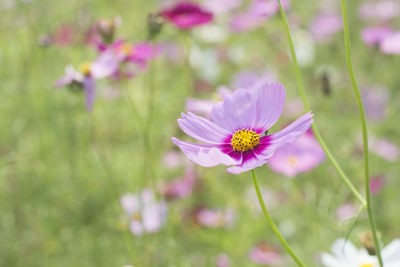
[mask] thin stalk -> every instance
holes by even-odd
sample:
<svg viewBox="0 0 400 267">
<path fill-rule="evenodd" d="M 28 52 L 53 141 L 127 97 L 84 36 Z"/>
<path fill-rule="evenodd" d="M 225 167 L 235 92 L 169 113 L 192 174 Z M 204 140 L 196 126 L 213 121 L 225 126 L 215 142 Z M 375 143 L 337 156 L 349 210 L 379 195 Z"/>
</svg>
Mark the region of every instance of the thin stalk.
<svg viewBox="0 0 400 267">
<path fill-rule="evenodd" d="M 152 186 L 154 187 L 153 173 L 153 169 L 151 166 L 151 160 L 153 151 L 152 150 L 151 139 L 152 141 L 152 128 L 153 124 L 154 114 L 155 104 L 154 106 L 156 95 L 155 97 L 156 91 L 156 73 L 155 62 L 153 58 L 150 62 L 150 69 L 148 79 L 149 77 L 149 92 L 147 102 L 146 126 L 145 127 L 144 136 L 145 154 L 144 175 L 148 180 L 151 176 L 153 182 Z M 155 46 L 154 42 L 151 42 L 152 54 L 156 53 L 155 52 Z"/>
<path fill-rule="evenodd" d="M 370 180 L 369 173 L 368 140 L 367 127 L 365 114 L 363 105 L 360 93 L 357 82 L 355 76 L 351 57 L 349 28 L 347 6 L 347 0 L 341 0 L 342 13 L 344 30 L 344 39 L 345 47 L 346 61 L 348 72 L 351 82 L 356 99 L 359 111 L 361 124 L 362 128 L 364 160 L 365 185 L 365 189 L 367 202 L 367 209 L 368 217 L 372 232 L 374 240 L 376 252 L 379 263 L 381 267 L 383 267 L 383 262 L 382 260 L 380 247 L 377 235 L 376 226 L 374 216 L 372 210 L 372 206 L 370 194 Z"/>
<path fill-rule="evenodd" d="M 311 111 L 306 95 L 303 81 L 301 75 L 293 42 L 286 14 L 280 0 L 278 2 L 282 19 L 287 36 L 289 43 L 289 45 L 295 71 L 296 79 L 299 90 L 304 107 L 307 112 Z M 354 195 L 361 203 L 365 207 L 367 202 L 361 195 L 354 186 L 347 175 L 346 175 L 329 149 L 321 135 L 315 121 L 314 121 L 311 127 L 318 142 L 319 142 L 327 157 L 342 179 L 347 186 Z"/>
<path fill-rule="evenodd" d="M 278 228 L 272 219 L 265 205 L 260 189 L 256 176 L 255 171 L 251 169 L 251 173 L 253 180 L 258 199 L 264 215 L 268 223 L 272 229 L 275 234 L 278 238 L 286 250 L 297 264 L 298 266 L 302 267 L 306 267 L 306 266 L 297 256 L 287 242 L 280 232 Z"/>
</svg>

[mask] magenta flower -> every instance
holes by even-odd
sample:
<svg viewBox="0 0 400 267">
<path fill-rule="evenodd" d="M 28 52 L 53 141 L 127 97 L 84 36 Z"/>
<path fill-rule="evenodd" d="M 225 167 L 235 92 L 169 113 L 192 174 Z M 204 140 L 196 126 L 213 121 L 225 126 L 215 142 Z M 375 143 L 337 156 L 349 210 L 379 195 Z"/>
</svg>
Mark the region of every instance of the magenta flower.
<svg viewBox="0 0 400 267">
<path fill-rule="evenodd" d="M 310 28 L 310 30 L 312 34 L 317 41 L 322 42 L 329 41 L 330 38 L 336 33 L 342 30 L 343 26 L 342 20 L 341 16 L 329 14 L 323 14 L 325 15 L 320 15 L 315 18 L 312 22 Z"/>
<path fill-rule="evenodd" d="M 198 116 L 192 113 L 182 114 L 182 118 L 178 120 L 179 126 L 185 133 L 204 144 L 181 141 L 173 137 L 172 140 L 192 162 L 204 167 L 211 167 L 221 164 L 230 166 L 226 171 L 236 174 L 251 170 L 264 164 L 271 158 L 278 147 L 294 141 L 307 131 L 313 121 L 311 112 L 304 115 L 283 130 L 273 134 L 268 134 L 268 130 L 280 117 L 285 102 L 285 90 L 282 84 L 270 84 L 261 79 L 252 90 L 238 89 L 232 94 L 224 94 L 223 100 L 214 105 L 211 112 L 212 121 Z"/>
<path fill-rule="evenodd" d="M 384 39 L 392 33 L 392 31 L 389 27 L 383 26 L 377 26 L 375 27 L 366 27 L 361 33 L 361 37 L 365 44 L 369 46 L 375 46 L 379 44 Z"/>
<path fill-rule="evenodd" d="M 276 151 L 274 155 L 269 161 L 269 167 L 276 172 L 281 173 L 291 178 L 295 177 L 298 173 L 307 172 L 320 164 L 325 158 L 325 154 L 323 150 L 313 135 L 312 131 L 308 131 L 299 138 L 292 144 L 286 144 L 282 146 Z"/>
<path fill-rule="evenodd" d="M 99 56 L 93 63 L 87 62 L 80 64 L 80 71 L 76 71 L 72 66 L 67 66 L 65 75 L 56 81 L 55 87 L 70 86 L 76 85 L 81 88 L 85 91 L 86 99 L 86 107 L 89 112 L 92 109 L 95 97 L 95 80 L 107 77 L 111 75 L 116 71 L 118 66 L 117 61 L 114 55 L 111 51 L 106 51 Z"/>
<path fill-rule="evenodd" d="M 123 208 L 125 212 L 129 219 L 130 229 L 133 234 L 137 236 L 141 236 L 145 233 L 152 233 L 156 232 L 162 228 L 165 224 L 166 220 L 167 209 L 167 205 L 164 201 L 158 202 L 155 201 L 153 192 L 149 189 L 145 189 L 139 194 L 126 194 L 122 196 L 120 201 Z"/>
<path fill-rule="evenodd" d="M 380 44 L 380 51 L 384 53 L 385 54 L 400 54 L 400 31 L 397 31 L 390 34 L 383 39 Z"/>
<path fill-rule="evenodd" d="M 195 3 L 185 1 L 177 4 L 172 8 L 161 11 L 161 15 L 167 20 L 174 24 L 174 25 L 180 29 L 190 29 L 200 25 L 207 24 L 213 20 L 213 15 L 210 11 L 205 10 Z"/>
<path fill-rule="evenodd" d="M 271 246 L 264 242 L 260 242 L 249 251 L 248 255 L 250 259 L 251 260 L 256 263 L 262 265 L 276 265 L 281 263 L 282 261 L 282 257 L 279 251 L 279 250 L 274 247 Z"/>
</svg>

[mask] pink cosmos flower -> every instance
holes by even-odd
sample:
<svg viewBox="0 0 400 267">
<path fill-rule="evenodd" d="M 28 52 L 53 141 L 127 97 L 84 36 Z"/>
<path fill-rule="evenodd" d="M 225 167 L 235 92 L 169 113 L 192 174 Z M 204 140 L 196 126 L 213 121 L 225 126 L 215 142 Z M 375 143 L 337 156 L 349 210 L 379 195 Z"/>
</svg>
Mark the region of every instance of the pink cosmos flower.
<svg viewBox="0 0 400 267">
<path fill-rule="evenodd" d="M 272 16 L 279 12 L 279 8 L 278 4 L 276 0 L 253 0 L 247 8 L 247 10 L 243 12 L 238 14 L 232 19 L 231 23 L 231 27 L 232 31 L 237 32 L 242 32 L 250 30 L 257 27 L 261 25 Z M 289 0 L 281 0 L 282 4 L 286 11 L 289 7 Z"/>
<path fill-rule="evenodd" d="M 362 88 L 361 94 L 363 102 L 365 107 L 365 111 L 368 118 L 374 121 L 378 122 L 386 118 L 389 98 L 389 90 L 385 87 L 377 85 L 375 86 Z"/>
<path fill-rule="evenodd" d="M 281 263 L 282 261 L 282 257 L 278 249 L 269 245 L 268 244 L 264 242 L 260 242 L 249 251 L 248 255 L 250 259 L 251 260 L 256 263 L 262 265 L 276 265 Z"/>
<path fill-rule="evenodd" d="M 133 234 L 137 236 L 141 236 L 145 233 L 152 233 L 156 232 L 164 226 L 166 221 L 167 205 L 164 201 L 158 202 L 155 201 L 153 192 L 149 189 L 145 189 L 139 194 L 126 194 L 122 196 L 120 201 L 123 208 L 130 221 L 130 229 Z"/>
<path fill-rule="evenodd" d="M 398 159 L 400 154 L 399 153 L 399 149 L 397 145 L 385 139 L 379 139 L 372 136 L 369 139 L 369 149 L 376 154 L 381 157 L 390 162 L 396 162 Z"/>
<path fill-rule="evenodd" d="M 392 31 L 389 27 L 383 26 L 377 26 L 375 27 L 366 27 L 361 33 L 361 37 L 365 44 L 369 46 L 375 46 L 379 44 L 384 39 L 392 33 Z"/>
<path fill-rule="evenodd" d="M 341 16 L 336 15 L 332 14 L 324 14 L 316 17 L 312 22 L 310 28 L 310 30 L 312 34 L 317 41 L 322 42 L 329 41 L 332 36 L 333 35 L 338 32 L 342 30 L 343 26 L 342 20 Z"/>
<path fill-rule="evenodd" d="M 70 45 L 75 42 L 77 38 L 76 33 L 76 29 L 73 27 L 69 25 L 61 25 L 55 32 L 50 35 L 50 43 L 59 46 L 66 46 Z"/>
<path fill-rule="evenodd" d="M 229 256 L 223 253 L 222 253 L 218 255 L 216 259 L 216 263 L 217 267 L 229 267 L 230 265 L 230 260 Z"/>
<path fill-rule="evenodd" d="M 400 31 L 396 31 L 391 34 L 389 34 L 381 41 L 380 46 L 380 51 L 385 54 L 400 54 Z"/>
<path fill-rule="evenodd" d="M 222 210 L 220 209 L 210 209 L 200 208 L 195 211 L 195 213 L 194 218 L 196 222 L 202 226 L 208 227 L 211 228 L 231 228 L 233 225 L 235 221 L 235 212 L 231 209 Z"/>
<path fill-rule="evenodd" d="M 378 194 L 382 189 L 386 182 L 386 180 L 384 176 L 380 175 L 375 175 L 377 176 L 372 177 L 370 181 L 370 190 L 372 195 Z"/>
<path fill-rule="evenodd" d="M 220 15 L 231 11 L 237 8 L 242 4 L 243 0 L 203 0 L 203 4 L 206 9 L 210 11 L 214 14 Z"/>
<path fill-rule="evenodd" d="M 323 150 L 315 138 L 311 130 L 309 130 L 303 135 L 291 144 L 287 144 L 283 145 L 277 149 L 275 153 L 269 161 L 269 167 L 276 172 L 281 173 L 291 178 L 295 177 L 298 173 L 307 172 L 320 164 L 325 158 L 325 154 Z"/>
<path fill-rule="evenodd" d="M 262 72 L 259 72 L 251 70 L 242 70 L 234 74 L 232 83 L 231 84 L 232 88 L 240 88 L 253 87 L 257 81 L 258 80 L 262 77 L 270 82 L 275 82 L 277 79 L 277 75 L 271 70 L 266 70 Z"/>
<path fill-rule="evenodd" d="M 111 51 L 106 51 L 99 56 L 93 63 L 86 62 L 80 65 L 80 71 L 76 71 L 72 66 L 67 66 L 65 75 L 56 81 L 55 87 L 62 87 L 68 85 L 76 85 L 81 88 L 85 91 L 86 99 L 86 107 L 89 112 L 92 109 L 95 97 L 95 80 L 107 77 L 111 75 L 116 71 L 118 66 L 117 61 L 114 55 Z"/>
<path fill-rule="evenodd" d="M 150 60 L 159 53 L 160 47 L 153 47 L 150 43 L 146 42 L 134 44 L 131 44 L 123 40 L 119 40 L 109 45 L 102 43 L 97 44 L 97 49 L 101 52 L 103 52 L 110 49 L 114 52 L 119 62 L 130 62 L 138 64 L 142 67 L 145 67 Z"/>
<path fill-rule="evenodd" d="M 353 217 L 357 214 L 358 209 L 355 205 L 348 203 L 341 205 L 336 211 L 336 215 L 339 220 L 344 221 L 349 219 Z"/>
<path fill-rule="evenodd" d="M 271 84 L 261 80 L 251 90 L 239 89 L 230 94 L 224 94 L 223 100 L 214 105 L 211 112 L 211 121 L 191 113 L 186 114 L 182 113 L 182 118 L 177 121 L 183 131 L 190 136 L 206 144 L 200 144 L 181 141 L 173 136 L 172 140 L 192 162 L 204 167 L 211 167 L 221 164 L 230 166 L 227 171 L 234 174 L 242 173 L 263 165 L 271 158 L 278 147 L 294 141 L 307 131 L 313 121 L 311 112 L 304 115 L 283 130 L 273 134 L 268 134 L 268 130 L 280 117 L 285 102 L 285 87 L 279 83 Z"/>
<path fill-rule="evenodd" d="M 194 187 L 196 182 L 196 178 L 194 166 L 191 164 L 189 164 L 186 169 L 185 172 L 184 177 L 172 181 L 166 184 L 163 190 L 163 194 L 165 198 L 165 199 L 170 200 L 185 198 L 191 196 Z"/>
<path fill-rule="evenodd" d="M 358 11 L 360 18 L 365 20 L 372 19 L 382 19 L 387 20 L 393 18 L 394 18 L 400 15 L 400 3 L 397 1 L 387 1 L 383 0 L 381 1 L 364 1 L 360 6 Z"/>
<path fill-rule="evenodd" d="M 190 29 L 200 25 L 207 24 L 213 20 L 213 14 L 210 12 L 204 9 L 197 4 L 192 2 L 184 1 L 177 4 L 169 9 L 165 9 L 161 11 L 161 15 L 167 20 L 174 24 L 174 25 L 180 29 Z"/>
<path fill-rule="evenodd" d="M 214 98 L 216 99 L 202 99 L 188 98 L 186 101 L 186 111 L 194 113 L 198 115 L 202 115 L 206 117 L 206 118 L 210 118 L 211 114 L 212 108 L 216 102 L 217 102 L 221 99 L 224 94 L 231 94 L 232 92 L 230 89 L 224 86 L 222 86 L 217 89 L 217 93 Z"/>
<path fill-rule="evenodd" d="M 163 163 L 167 169 L 173 169 L 181 166 L 185 161 L 185 160 L 182 156 L 182 154 L 177 151 L 173 150 L 169 150 L 171 151 L 166 152 L 163 157 Z"/>
</svg>

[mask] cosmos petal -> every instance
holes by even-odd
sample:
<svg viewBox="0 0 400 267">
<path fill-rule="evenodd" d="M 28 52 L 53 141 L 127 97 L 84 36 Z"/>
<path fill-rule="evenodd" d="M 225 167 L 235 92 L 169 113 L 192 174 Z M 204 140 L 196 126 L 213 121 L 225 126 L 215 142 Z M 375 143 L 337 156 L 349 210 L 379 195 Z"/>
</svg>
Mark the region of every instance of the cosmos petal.
<svg viewBox="0 0 400 267">
<path fill-rule="evenodd" d="M 187 115 L 182 113 L 182 118 L 177 120 L 180 127 L 185 133 L 194 138 L 202 142 L 209 144 L 224 144 L 227 137 L 229 137 L 230 133 L 209 120 L 203 118 L 192 113 L 188 113 Z"/>
<path fill-rule="evenodd" d="M 252 126 L 257 129 L 262 129 L 259 131 L 263 132 L 269 129 L 273 125 L 274 125 L 281 115 L 284 106 L 285 100 L 285 89 L 283 85 L 278 83 L 270 83 L 263 79 L 256 83 L 253 90 L 256 90 L 255 96 L 256 114 L 255 118 L 255 122 Z"/>
<path fill-rule="evenodd" d="M 83 85 L 85 93 L 86 99 L 86 109 L 89 111 L 93 110 L 92 109 L 95 97 L 95 83 L 94 79 L 90 76 L 85 76 L 83 81 Z"/>
<path fill-rule="evenodd" d="M 226 154 L 216 147 L 210 146 L 211 145 L 196 144 L 188 142 L 181 141 L 175 138 L 171 138 L 174 144 L 181 148 L 182 152 L 192 161 L 197 164 L 204 167 L 212 167 L 220 164 L 227 165 L 233 165 L 238 164 L 241 162 L 232 158 Z"/>
</svg>

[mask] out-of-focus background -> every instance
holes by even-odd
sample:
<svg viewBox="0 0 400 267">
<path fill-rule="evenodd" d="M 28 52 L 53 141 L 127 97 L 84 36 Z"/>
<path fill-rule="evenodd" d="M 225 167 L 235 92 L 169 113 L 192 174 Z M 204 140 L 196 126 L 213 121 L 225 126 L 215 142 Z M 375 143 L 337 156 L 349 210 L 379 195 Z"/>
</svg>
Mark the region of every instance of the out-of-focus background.
<svg viewBox="0 0 400 267">
<path fill-rule="evenodd" d="M 173 6 L 177 1 L 101 1 L 0 0 L 0 266 L 152 266 L 294 266 L 260 213 L 249 173 L 230 175 L 224 167 L 204 168 L 191 165 L 171 142 L 171 135 L 187 140 L 175 121 L 187 108 L 187 99 L 217 100 L 220 85 L 235 89 L 248 86 L 258 77 L 266 76 L 285 85 L 287 93 L 286 106 L 281 118 L 270 132 L 275 132 L 305 113 L 297 89 L 286 36 L 279 14 L 257 14 L 256 1 L 241 1 L 235 6 L 221 0 L 196 2 L 214 14 L 214 21 L 189 30 L 180 30 L 167 20 L 152 43 L 159 50 L 150 62 L 130 77 L 110 77 L 96 81 L 96 100 L 90 113 L 85 108 L 84 91 L 64 87 L 56 89 L 55 82 L 64 75 L 66 66 L 70 64 L 77 68 L 81 62 L 95 60 L 99 53 L 89 40 L 91 31 L 100 19 L 120 18 L 121 24 L 114 29 L 114 40 L 124 40 L 132 44 L 144 42 L 148 36 L 147 15 Z M 379 231 L 385 244 L 399 237 L 400 167 L 398 162 L 400 94 L 399 55 L 386 51 L 378 41 L 372 42 L 365 30 L 369 27 L 385 27 L 394 32 L 400 30 L 400 1 L 373 13 L 364 1 L 348 1 L 353 59 L 367 114 L 370 143 L 370 166 L 374 192 L 372 197 Z M 287 11 L 310 103 L 322 135 L 357 189 L 364 191 L 361 130 L 356 103 L 346 70 L 339 0 L 323 1 L 292 1 Z M 290 178 L 266 165 L 257 170 L 267 206 L 288 241 L 309 266 L 321 266 L 320 253 L 329 250 L 332 242 L 348 233 L 360 205 L 326 159 L 308 172 L 298 173 Z M 162 208 L 163 215 L 150 215 L 150 221 L 156 222 L 153 231 L 131 231 L 132 220 L 140 221 L 140 215 L 128 211 L 125 202 L 147 194 L 154 198 L 153 209 Z M 363 244 L 363 237 L 370 228 L 364 211 L 348 237 L 360 248 Z M 382 1 L 367 1 L 373 6 Z"/>
</svg>

